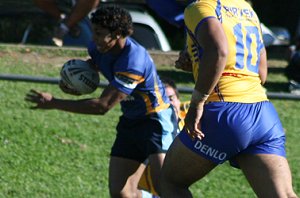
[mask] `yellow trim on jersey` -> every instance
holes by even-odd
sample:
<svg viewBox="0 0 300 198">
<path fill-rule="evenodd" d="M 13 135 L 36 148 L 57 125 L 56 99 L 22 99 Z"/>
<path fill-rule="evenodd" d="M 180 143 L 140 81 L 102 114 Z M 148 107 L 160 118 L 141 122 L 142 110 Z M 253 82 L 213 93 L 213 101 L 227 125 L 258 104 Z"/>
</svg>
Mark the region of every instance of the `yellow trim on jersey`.
<svg viewBox="0 0 300 198">
<path fill-rule="evenodd" d="M 148 166 L 147 164 L 146 168 L 143 173 L 138 184 L 139 189 L 145 190 L 149 192 L 153 195 L 159 196 L 157 195 L 159 194 L 155 191 L 151 177 L 150 168 L 149 164 Z"/>
<path fill-rule="evenodd" d="M 142 76 L 134 74 L 127 72 L 116 72 L 116 74 L 121 74 L 122 75 L 130 78 L 136 80 L 136 82 L 134 83 L 138 84 L 144 81 L 145 80 Z"/>
<path fill-rule="evenodd" d="M 146 115 L 150 114 L 151 113 L 159 112 L 160 111 L 166 109 L 171 105 L 166 103 L 165 103 L 163 99 L 158 86 L 157 87 L 157 83 L 155 83 L 155 94 L 157 98 L 157 103 L 159 104 L 158 106 L 153 108 L 152 105 L 151 101 L 148 95 L 144 93 L 140 92 L 138 92 L 142 97 L 144 100 L 146 107 Z"/>
</svg>

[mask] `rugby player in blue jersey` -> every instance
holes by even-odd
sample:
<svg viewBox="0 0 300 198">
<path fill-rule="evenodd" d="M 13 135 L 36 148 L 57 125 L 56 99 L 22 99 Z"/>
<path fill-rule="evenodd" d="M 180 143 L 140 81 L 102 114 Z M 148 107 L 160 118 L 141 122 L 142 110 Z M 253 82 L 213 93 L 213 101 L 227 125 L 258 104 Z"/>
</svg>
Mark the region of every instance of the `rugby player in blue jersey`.
<svg viewBox="0 0 300 198">
<path fill-rule="evenodd" d="M 186 28 L 188 34 L 187 41 L 189 55 L 193 63 L 192 67 L 195 80 L 195 85 L 188 112 L 185 118 L 185 125 L 183 129 L 173 142 L 166 156 L 162 172 L 162 197 L 167 198 L 186 197 L 192 197 L 189 187 L 194 183 L 204 177 L 217 166 L 228 160 L 232 166 L 239 167 L 243 172 L 254 191 L 258 197 L 297 197 L 292 187 L 292 178 L 285 151 L 285 133 L 275 109 L 267 98 L 265 90 L 262 86 L 266 79 L 267 73 L 267 64 L 266 51 L 263 43 L 259 19 L 249 4 L 244 0 L 200 0 L 189 5 L 185 10 L 184 17 Z"/>
<path fill-rule="evenodd" d="M 93 32 L 93 40 L 88 47 L 88 51 L 91 58 L 89 61 L 94 67 L 102 73 L 109 82 L 109 85 L 104 89 L 99 98 L 86 99 L 82 100 L 65 100 L 56 98 L 49 93 L 40 92 L 33 90 L 26 95 L 26 100 L 37 104 L 32 108 L 45 109 L 56 109 L 75 113 L 103 115 L 117 104 L 121 104 L 122 115 L 117 126 L 117 135 L 111 150 L 111 155 L 109 169 L 109 188 L 111 197 L 141 197 L 142 193 L 138 188 L 138 183 L 145 168 L 144 160 L 148 159 L 151 170 L 152 179 L 156 192 L 160 193 L 160 176 L 162 164 L 167 150 L 173 139 L 173 132 L 177 130 L 176 116 L 175 112 L 171 106 L 160 79 L 157 73 L 155 65 L 147 51 L 140 45 L 129 37 L 133 31 L 132 20 L 130 14 L 124 9 L 115 6 L 99 7 L 92 15 L 91 19 Z M 67 93 L 75 93 L 63 85 L 60 87 Z"/>
</svg>

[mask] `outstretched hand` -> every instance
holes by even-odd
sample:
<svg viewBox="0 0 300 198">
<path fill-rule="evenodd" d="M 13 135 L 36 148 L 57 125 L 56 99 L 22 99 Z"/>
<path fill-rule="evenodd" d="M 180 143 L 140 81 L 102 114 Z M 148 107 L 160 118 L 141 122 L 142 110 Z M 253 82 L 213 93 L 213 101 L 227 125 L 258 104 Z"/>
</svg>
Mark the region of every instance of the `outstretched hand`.
<svg viewBox="0 0 300 198">
<path fill-rule="evenodd" d="M 25 98 L 25 102 L 26 101 L 36 104 L 36 105 L 29 108 L 33 109 L 51 109 L 51 101 L 53 100 L 53 96 L 49 93 L 41 92 L 35 90 L 31 90 L 26 94 Z"/>
</svg>

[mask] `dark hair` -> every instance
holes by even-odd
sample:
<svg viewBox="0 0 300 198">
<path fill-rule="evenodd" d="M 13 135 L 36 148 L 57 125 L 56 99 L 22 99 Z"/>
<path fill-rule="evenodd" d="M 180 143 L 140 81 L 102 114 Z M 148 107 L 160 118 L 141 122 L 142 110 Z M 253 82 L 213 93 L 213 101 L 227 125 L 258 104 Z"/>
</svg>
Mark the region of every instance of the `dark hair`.
<svg viewBox="0 0 300 198">
<path fill-rule="evenodd" d="M 174 89 L 175 91 L 175 95 L 176 93 L 177 98 L 179 98 L 179 94 L 175 81 L 169 78 L 165 77 L 161 77 L 161 79 L 162 83 L 166 86 L 164 87 L 170 87 Z"/>
<path fill-rule="evenodd" d="M 102 6 L 97 9 L 93 14 L 92 12 L 91 22 L 104 28 L 107 28 L 110 32 L 119 31 L 120 33 L 123 37 L 130 36 L 133 32 L 133 27 L 132 20 L 131 16 L 128 11 L 122 8 L 115 5 L 111 5 L 113 6 Z"/>
</svg>

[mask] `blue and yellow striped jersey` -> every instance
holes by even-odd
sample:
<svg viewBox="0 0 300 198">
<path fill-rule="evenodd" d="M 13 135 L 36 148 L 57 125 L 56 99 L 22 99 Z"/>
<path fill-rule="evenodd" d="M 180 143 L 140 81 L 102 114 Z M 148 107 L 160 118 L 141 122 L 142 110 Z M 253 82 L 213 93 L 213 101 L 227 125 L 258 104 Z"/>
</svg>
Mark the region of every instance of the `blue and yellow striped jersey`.
<svg viewBox="0 0 300 198">
<path fill-rule="evenodd" d="M 157 73 L 155 65 L 147 51 L 140 45 L 131 38 L 127 38 L 125 46 L 121 53 L 117 56 L 110 53 L 101 53 L 98 51 L 95 43 L 91 42 L 88 47 L 88 51 L 94 63 L 109 82 L 112 85 L 124 93 L 128 94 L 127 98 L 121 102 L 121 108 L 124 116 L 131 119 L 140 118 L 146 115 L 160 111 L 169 107 L 170 106 L 168 97 L 167 97 L 161 81 Z"/>
<path fill-rule="evenodd" d="M 224 71 L 213 93 L 209 97 L 208 101 L 218 101 L 235 102 L 252 103 L 267 100 L 265 89 L 262 87 L 258 72 L 259 70 L 260 54 L 264 47 L 260 25 L 260 21 L 250 5 L 245 0 L 200 0 L 189 5 L 185 10 L 185 23 L 187 31 L 187 43 L 188 51 L 193 63 L 193 71 L 194 79 L 197 79 L 199 66 L 203 52 L 203 50 L 197 42 L 195 38 L 195 33 L 207 19 L 213 17 L 219 20 L 222 25 L 227 38 L 228 45 L 229 49 L 228 57 Z"/>
</svg>

